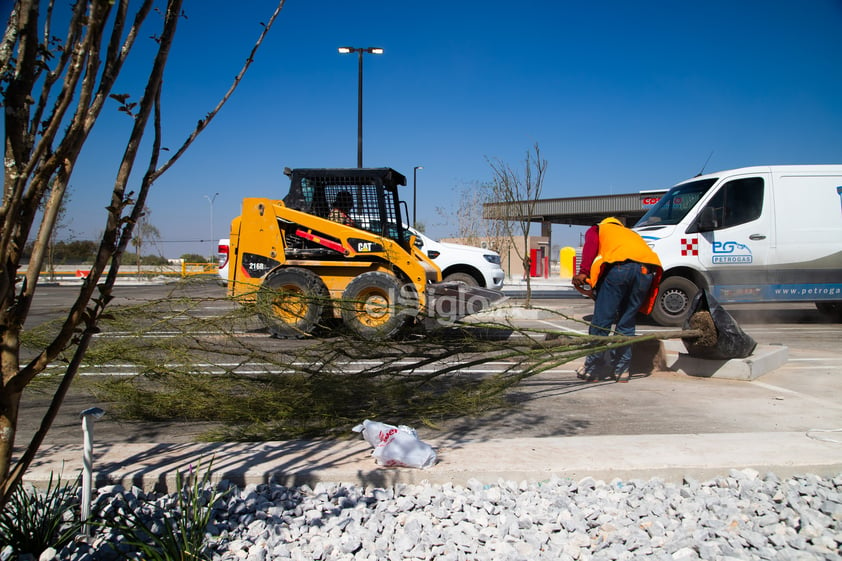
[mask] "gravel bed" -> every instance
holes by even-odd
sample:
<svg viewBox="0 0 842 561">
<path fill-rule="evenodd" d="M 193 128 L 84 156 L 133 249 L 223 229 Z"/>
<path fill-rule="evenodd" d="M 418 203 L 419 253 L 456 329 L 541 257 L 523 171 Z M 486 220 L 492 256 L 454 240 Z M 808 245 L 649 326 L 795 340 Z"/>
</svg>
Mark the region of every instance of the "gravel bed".
<svg viewBox="0 0 842 561">
<path fill-rule="evenodd" d="M 842 474 L 830 479 L 808 474 L 786 478 L 749 470 L 732 470 L 728 475 L 705 481 L 686 479 L 679 485 L 658 479 L 603 482 L 588 477 L 579 481 L 555 479 L 534 483 L 501 481 L 491 485 L 472 480 L 465 486 L 400 484 L 386 488 L 321 483 L 310 486 L 288 487 L 272 484 L 233 488 L 217 503 L 209 533 L 208 557 L 216 561 L 319 560 L 457 560 L 534 561 L 663 559 L 668 560 L 839 560 L 842 546 Z M 100 489 L 95 504 L 107 514 L 115 509 L 130 509 L 155 517 L 175 507 L 173 495 L 146 495 L 139 489 L 114 486 Z M 88 543 L 74 543 L 54 558 L 74 561 L 119 559 L 120 538 L 103 530 Z"/>
</svg>

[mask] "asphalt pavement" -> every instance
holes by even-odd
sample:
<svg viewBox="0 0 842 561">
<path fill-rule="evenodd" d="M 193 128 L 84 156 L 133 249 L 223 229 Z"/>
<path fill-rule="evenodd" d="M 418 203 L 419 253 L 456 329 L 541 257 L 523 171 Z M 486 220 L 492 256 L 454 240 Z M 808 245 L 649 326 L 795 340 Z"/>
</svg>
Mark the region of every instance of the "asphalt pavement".
<svg viewBox="0 0 842 561">
<path fill-rule="evenodd" d="M 203 427 L 178 424 L 143 424 L 109 421 L 106 417 L 93 423 L 92 468 L 96 485 L 119 483 L 148 489 L 172 489 L 176 471 L 212 462 L 213 480 L 227 479 L 242 485 L 272 481 L 294 484 L 328 481 L 377 486 L 419 482 L 465 484 L 470 478 L 493 484 L 499 480 L 538 481 L 550 478 L 647 479 L 654 477 L 678 481 L 686 477 L 704 479 L 746 467 L 783 476 L 806 473 L 832 476 L 842 473 L 842 360 L 837 352 L 793 350 L 783 345 L 760 345 L 754 355 L 738 364 L 692 363 L 675 342 L 664 345 L 665 368 L 634 376 L 628 384 L 602 382 L 589 384 L 577 379 L 574 372 L 581 360 L 527 380 L 516 407 L 478 419 L 462 419 L 433 428 L 417 427 L 420 439 L 436 450 L 437 464 L 425 469 L 384 467 L 376 465 L 371 446 L 354 433 L 344 440 L 286 441 L 251 443 L 202 443 L 195 438 Z M 53 472 L 76 476 L 83 466 L 84 437 L 78 413 L 66 414 L 50 432 L 25 480 L 44 486 Z M 590 302 L 580 298 L 567 283 L 550 279 L 534 279 L 534 293 L 574 302 L 576 310 L 587 311 Z M 513 306 L 508 312 L 521 320 L 553 324 L 554 316 Z M 97 405 L 82 396 L 71 396 L 62 408 L 75 412 Z M 515 301 L 524 294 L 523 283 L 508 284 L 506 291 Z M 34 425 L 20 431 L 18 442 L 27 441 Z"/>
</svg>

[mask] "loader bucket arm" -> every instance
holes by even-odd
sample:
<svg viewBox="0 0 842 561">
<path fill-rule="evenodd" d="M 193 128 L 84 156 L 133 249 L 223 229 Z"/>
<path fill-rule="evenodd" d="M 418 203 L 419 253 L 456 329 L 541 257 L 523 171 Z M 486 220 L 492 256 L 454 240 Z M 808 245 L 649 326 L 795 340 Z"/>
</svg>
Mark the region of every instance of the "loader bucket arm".
<svg viewBox="0 0 842 561">
<path fill-rule="evenodd" d="M 454 323 L 463 318 L 493 307 L 509 299 L 502 292 L 480 287 L 472 287 L 460 282 L 442 282 L 428 285 L 427 294 L 428 318 L 445 323 Z"/>
</svg>

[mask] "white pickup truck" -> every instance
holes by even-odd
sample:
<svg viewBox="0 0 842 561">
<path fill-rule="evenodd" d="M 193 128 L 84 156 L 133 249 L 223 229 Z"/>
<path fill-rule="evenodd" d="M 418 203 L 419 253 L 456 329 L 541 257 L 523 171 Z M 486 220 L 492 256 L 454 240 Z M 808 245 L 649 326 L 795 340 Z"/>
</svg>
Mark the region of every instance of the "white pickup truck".
<svg viewBox="0 0 842 561">
<path fill-rule="evenodd" d="M 229 252 L 230 248 L 230 238 L 219 239 L 218 248 L 218 270 L 219 276 L 223 283 L 227 285 L 228 279 Z"/>
<path fill-rule="evenodd" d="M 409 232 L 416 236 L 416 245 L 425 252 L 442 271 L 442 280 L 463 282 L 469 285 L 498 290 L 502 290 L 505 274 L 501 266 L 501 258 L 497 252 L 477 247 L 459 244 L 438 242 L 424 235 L 413 228 L 408 228 Z"/>
</svg>

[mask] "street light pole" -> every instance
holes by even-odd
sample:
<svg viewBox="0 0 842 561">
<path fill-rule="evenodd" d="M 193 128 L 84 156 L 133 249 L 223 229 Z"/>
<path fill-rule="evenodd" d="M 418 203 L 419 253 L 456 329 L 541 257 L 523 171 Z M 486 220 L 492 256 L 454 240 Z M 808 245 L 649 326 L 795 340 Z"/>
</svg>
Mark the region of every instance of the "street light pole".
<svg viewBox="0 0 842 561">
<path fill-rule="evenodd" d="M 363 122 L 363 50 L 359 48 L 358 65 L 358 103 L 357 148 L 357 168 L 363 168 L 363 138 L 362 134 Z"/>
<path fill-rule="evenodd" d="M 417 224 L 417 191 L 416 187 L 417 183 L 417 172 L 419 169 L 423 169 L 423 166 L 415 166 L 413 169 L 413 222 L 412 226 L 415 227 Z"/>
<path fill-rule="evenodd" d="M 376 54 L 383 54 L 384 49 L 375 47 L 364 48 L 346 47 L 338 47 L 338 53 L 343 54 L 358 53 L 358 117 L 357 150 L 357 168 L 363 168 L 363 162 L 362 149 L 363 143 L 362 137 L 363 121 L 363 53 Z"/>
<path fill-rule="evenodd" d="M 215 241 L 214 234 L 214 217 L 213 208 L 214 202 L 219 194 L 218 192 L 211 197 L 205 194 L 204 197 L 210 202 L 210 240 L 212 244 L 212 250 L 210 256 L 212 261 L 216 253 L 213 250 Z"/>
</svg>

